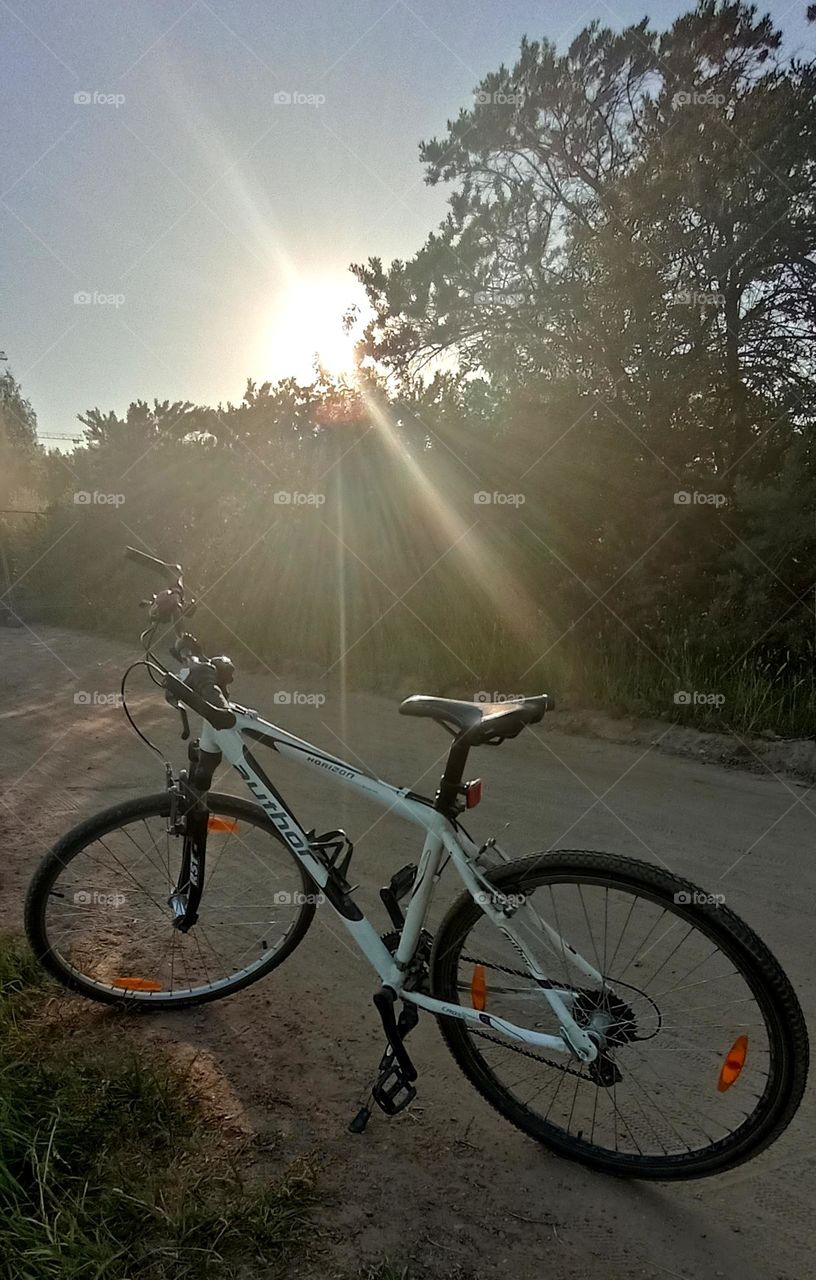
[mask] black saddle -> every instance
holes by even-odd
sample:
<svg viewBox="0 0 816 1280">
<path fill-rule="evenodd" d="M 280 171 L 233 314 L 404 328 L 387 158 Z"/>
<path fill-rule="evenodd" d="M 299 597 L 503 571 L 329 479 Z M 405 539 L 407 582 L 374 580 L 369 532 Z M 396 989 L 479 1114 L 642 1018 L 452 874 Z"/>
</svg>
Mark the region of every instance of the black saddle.
<svg viewBox="0 0 816 1280">
<path fill-rule="evenodd" d="M 490 703 L 468 701 L 421 695 L 415 695 L 402 702 L 399 708 L 401 714 L 432 718 L 442 725 L 469 747 L 485 743 L 497 743 L 517 735 L 525 726 L 542 720 L 548 708 L 549 698 L 543 695 Z"/>
</svg>

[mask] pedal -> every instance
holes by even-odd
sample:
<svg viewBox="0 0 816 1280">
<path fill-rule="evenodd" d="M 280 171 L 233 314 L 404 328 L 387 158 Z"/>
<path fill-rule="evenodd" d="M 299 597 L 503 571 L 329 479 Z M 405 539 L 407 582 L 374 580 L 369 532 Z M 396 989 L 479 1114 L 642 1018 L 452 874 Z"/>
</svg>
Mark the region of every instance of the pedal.
<svg viewBox="0 0 816 1280">
<path fill-rule="evenodd" d="M 389 1046 L 382 1060 L 380 1074 L 372 1089 L 372 1096 L 379 1107 L 387 1116 L 394 1116 L 403 1110 L 415 1099 L 417 1091 L 413 1084 L 405 1077 Z"/>
<path fill-rule="evenodd" d="M 416 1096 L 417 1091 L 413 1084 L 417 1077 L 417 1072 L 404 1046 L 404 1038 L 418 1023 L 418 1012 L 415 1005 L 404 1004 L 398 1020 L 393 1021 L 393 1027 L 388 1026 L 393 1019 L 393 998 L 378 1002 L 375 996 L 375 1002 L 381 1014 L 388 1038 L 388 1043 L 379 1065 L 377 1078 L 372 1090 L 373 1099 L 385 1114 L 392 1116 L 405 1109 Z"/>
<path fill-rule="evenodd" d="M 390 1117 L 400 1113 L 417 1097 L 417 1091 L 413 1084 L 406 1078 L 389 1046 L 382 1058 L 377 1079 L 372 1087 L 369 1101 L 373 1100 L 384 1113 Z M 365 1104 L 349 1123 L 348 1128 L 351 1133 L 362 1134 L 365 1130 L 371 1117 L 371 1107 Z"/>
<path fill-rule="evenodd" d="M 379 1064 L 376 1079 L 371 1089 L 369 1103 L 373 1100 L 386 1115 L 393 1116 L 405 1109 L 416 1097 L 417 1091 L 413 1084 L 417 1077 L 417 1072 L 404 1046 L 404 1039 L 417 1024 L 419 1015 L 416 1005 L 405 1003 L 397 1020 L 394 1010 L 396 995 L 391 988 L 384 986 L 374 995 L 374 1002 L 382 1020 L 387 1040 L 386 1047 Z M 348 1128 L 351 1133 L 359 1134 L 364 1133 L 371 1115 L 370 1105 L 364 1105 L 349 1123 Z"/>
</svg>

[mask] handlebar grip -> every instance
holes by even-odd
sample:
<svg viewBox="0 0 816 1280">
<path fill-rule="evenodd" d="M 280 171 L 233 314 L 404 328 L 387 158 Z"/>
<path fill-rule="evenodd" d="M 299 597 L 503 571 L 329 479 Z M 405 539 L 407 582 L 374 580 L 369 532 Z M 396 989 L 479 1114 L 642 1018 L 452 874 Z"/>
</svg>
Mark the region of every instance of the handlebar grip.
<svg viewBox="0 0 816 1280">
<path fill-rule="evenodd" d="M 166 580 L 175 583 L 182 577 L 182 567 L 178 564 L 170 564 L 128 545 L 124 553 L 126 558 L 149 568 L 158 573 Z"/>
<path fill-rule="evenodd" d="M 166 690 L 178 701 L 183 703 L 202 716 L 216 729 L 225 729 L 234 727 L 236 720 L 235 714 L 225 706 L 220 707 L 210 702 L 173 674 L 168 672 L 164 680 Z M 223 700 L 223 694 L 214 685 L 211 690 Z"/>
</svg>

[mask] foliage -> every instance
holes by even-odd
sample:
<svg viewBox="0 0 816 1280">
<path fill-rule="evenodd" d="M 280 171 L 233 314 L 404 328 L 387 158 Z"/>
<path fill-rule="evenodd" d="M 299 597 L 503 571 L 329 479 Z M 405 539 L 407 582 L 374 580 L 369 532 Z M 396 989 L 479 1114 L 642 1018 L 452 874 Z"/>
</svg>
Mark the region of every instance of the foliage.
<svg viewBox="0 0 816 1280">
<path fill-rule="evenodd" d="M 50 455 L 42 484 L 51 508 L 18 555 L 33 567 L 25 585 L 41 617 L 135 633 L 137 573 L 118 559 L 127 540 L 184 565 L 202 600 L 197 628 L 208 642 L 267 664 L 295 655 L 364 680 L 400 678 L 437 691 L 554 691 L 616 709 L 693 718 L 700 724 L 809 734 L 814 713 L 814 360 L 816 209 L 813 198 L 816 71 L 811 63 L 781 60 L 779 31 L 748 4 L 703 0 L 661 33 L 644 21 L 617 33 L 592 23 L 562 52 L 546 40 L 524 40 L 516 64 L 487 75 L 443 137 L 421 144 L 428 182 L 450 185 L 450 213 L 411 260 L 356 266 L 372 307 L 355 383 L 249 383 L 242 403 L 215 407 L 136 401 L 123 416 L 94 409 L 81 416 L 86 442 L 69 456 Z M 676 704 L 681 691 L 719 694 L 723 703 Z M 76 503 L 75 492 L 121 496 L 120 504 Z"/>
<path fill-rule="evenodd" d="M 36 429 L 36 416 L 30 402 L 24 397 L 21 389 L 10 369 L 0 370 L 0 508 L 7 508 L 17 493 L 25 486 L 33 483 L 35 475 L 35 464 L 38 452 Z M 7 357 L 0 351 L 0 364 L 5 363 Z"/>
</svg>

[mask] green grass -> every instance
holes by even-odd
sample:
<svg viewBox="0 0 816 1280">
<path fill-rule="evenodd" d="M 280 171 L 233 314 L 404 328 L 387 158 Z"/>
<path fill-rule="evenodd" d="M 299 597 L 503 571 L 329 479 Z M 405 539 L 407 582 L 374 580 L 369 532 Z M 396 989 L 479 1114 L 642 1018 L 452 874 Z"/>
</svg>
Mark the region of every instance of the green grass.
<svg viewBox="0 0 816 1280">
<path fill-rule="evenodd" d="M 310 1168 L 296 1166 L 272 1186 L 248 1187 L 182 1074 L 105 1029 L 76 1036 L 56 1027 L 49 1010 L 50 988 L 23 946 L 0 938 L 0 1276 L 5 1280 L 189 1280 L 196 1277 L 272 1276 L 301 1251 L 307 1237 L 314 1190 Z"/>
</svg>

